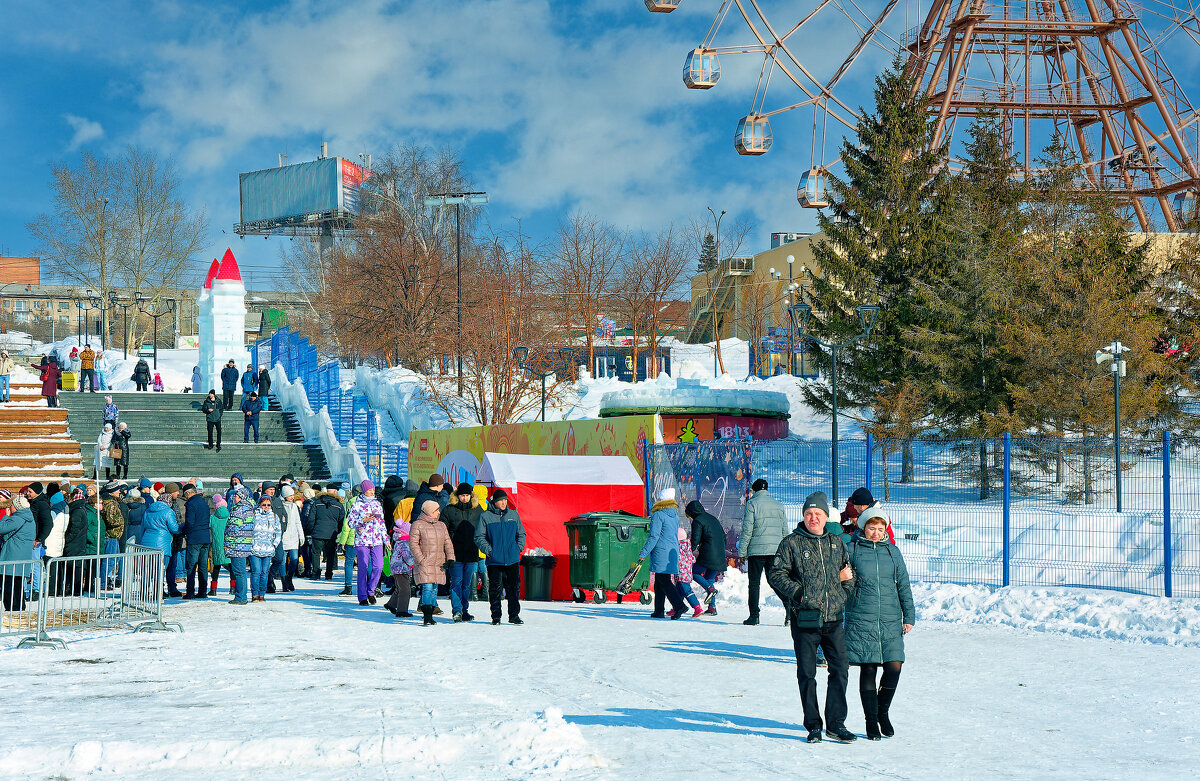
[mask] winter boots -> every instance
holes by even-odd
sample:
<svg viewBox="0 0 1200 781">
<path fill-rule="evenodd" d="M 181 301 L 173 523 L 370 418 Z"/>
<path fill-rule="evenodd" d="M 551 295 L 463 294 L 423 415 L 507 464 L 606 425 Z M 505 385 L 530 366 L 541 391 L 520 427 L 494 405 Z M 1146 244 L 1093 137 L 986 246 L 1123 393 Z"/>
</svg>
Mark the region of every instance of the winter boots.
<svg viewBox="0 0 1200 781">
<path fill-rule="evenodd" d="M 877 698 L 878 704 L 878 718 L 880 733 L 885 737 L 892 737 L 894 734 L 894 729 L 889 717 L 889 709 L 896 691 L 896 687 L 879 687 Z"/>
<path fill-rule="evenodd" d="M 743 624 L 752 626 L 760 623 L 758 614 L 751 614 L 748 618 L 743 621 Z"/>
<path fill-rule="evenodd" d="M 433 617 L 433 607 L 426 605 L 420 606 L 420 610 L 423 616 L 423 626 L 433 625 L 436 623 Z"/>
<path fill-rule="evenodd" d="M 868 740 L 877 741 L 881 739 L 878 717 L 878 695 L 874 687 L 866 689 L 860 689 L 860 696 L 865 718 L 866 735 Z"/>
<path fill-rule="evenodd" d="M 843 726 L 836 727 L 828 726 L 825 731 L 825 736 L 834 741 L 844 743 L 850 743 L 855 741 L 858 737 Z"/>
</svg>

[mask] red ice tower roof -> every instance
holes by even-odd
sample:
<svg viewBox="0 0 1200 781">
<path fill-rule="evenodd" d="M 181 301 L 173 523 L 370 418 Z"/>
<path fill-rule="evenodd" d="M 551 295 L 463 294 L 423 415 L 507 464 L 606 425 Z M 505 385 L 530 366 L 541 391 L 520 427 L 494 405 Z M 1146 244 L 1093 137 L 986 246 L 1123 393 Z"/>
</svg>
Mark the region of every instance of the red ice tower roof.
<svg viewBox="0 0 1200 781">
<path fill-rule="evenodd" d="M 215 278 L 216 280 L 235 281 L 241 282 L 242 278 L 240 274 L 240 270 L 231 250 L 228 247 L 225 253 L 221 260 L 218 273 Z"/>
<path fill-rule="evenodd" d="M 204 289 L 210 289 L 213 281 L 218 273 L 220 264 L 218 260 L 214 258 L 205 279 L 204 285 Z"/>
</svg>

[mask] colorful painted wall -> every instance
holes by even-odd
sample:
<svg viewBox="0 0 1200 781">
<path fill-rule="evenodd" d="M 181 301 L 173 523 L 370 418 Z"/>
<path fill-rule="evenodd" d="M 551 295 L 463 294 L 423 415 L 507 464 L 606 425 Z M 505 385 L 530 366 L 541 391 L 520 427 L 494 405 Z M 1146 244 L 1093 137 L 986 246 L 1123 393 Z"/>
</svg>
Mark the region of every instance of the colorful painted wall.
<svg viewBox="0 0 1200 781">
<path fill-rule="evenodd" d="M 485 452 L 552 455 L 626 455 L 642 477 L 646 442 L 659 443 L 663 441 L 659 422 L 656 415 L 635 415 L 613 418 L 521 423 L 410 432 L 407 476 L 421 483 L 436 471 L 449 483 L 474 482 Z"/>
</svg>

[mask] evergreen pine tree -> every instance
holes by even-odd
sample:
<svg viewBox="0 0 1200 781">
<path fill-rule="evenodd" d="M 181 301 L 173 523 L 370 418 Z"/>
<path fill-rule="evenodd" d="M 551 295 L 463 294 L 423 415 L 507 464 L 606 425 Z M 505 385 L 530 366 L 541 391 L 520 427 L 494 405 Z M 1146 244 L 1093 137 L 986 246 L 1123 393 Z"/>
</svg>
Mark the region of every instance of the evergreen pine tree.
<svg viewBox="0 0 1200 781">
<path fill-rule="evenodd" d="M 697 269 L 697 273 L 706 274 L 716 270 L 718 265 L 717 250 L 715 239 L 712 233 L 707 233 L 704 238 L 701 246 Z"/>
<path fill-rule="evenodd" d="M 854 309 L 861 304 L 879 304 L 881 311 L 870 339 L 839 352 L 839 408 L 871 408 L 885 382 L 895 385 L 914 371 L 909 342 L 912 329 L 925 323 L 926 312 L 914 294 L 916 283 L 935 279 L 945 272 L 944 243 L 936 193 L 946 185 L 945 147 L 931 148 L 932 133 L 923 98 L 899 61 L 876 79 L 874 112 L 862 111 L 855 138 L 844 142 L 841 153 L 846 178 L 829 175 L 830 207 L 817 216 L 824 239 L 813 248 L 820 276 L 810 275 L 809 295 L 813 308 L 808 331 L 827 341 L 843 342 L 861 331 Z M 805 401 L 817 410 L 831 410 L 831 390 L 826 384 L 804 386 Z M 827 375 L 831 369 L 829 355 L 815 356 Z"/>
</svg>

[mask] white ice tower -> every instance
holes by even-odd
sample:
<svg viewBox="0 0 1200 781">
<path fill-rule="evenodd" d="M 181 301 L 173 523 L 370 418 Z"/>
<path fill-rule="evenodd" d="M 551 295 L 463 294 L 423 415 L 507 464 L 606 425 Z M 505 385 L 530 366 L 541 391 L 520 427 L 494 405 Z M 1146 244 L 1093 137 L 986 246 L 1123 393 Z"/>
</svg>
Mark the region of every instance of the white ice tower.
<svg viewBox="0 0 1200 781">
<path fill-rule="evenodd" d="M 200 366 L 203 382 L 203 390 L 214 389 L 221 392 L 220 372 L 230 359 L 234 359 L 239 372 L 243 371 L 247 356 L 245 341 L 246 292 L 239 268 L 231 250 L 227 249 L 220 262 L 214 260 L 206 277 L 205 284 L 197 301 L 198 311 Z"/>
</svg>

